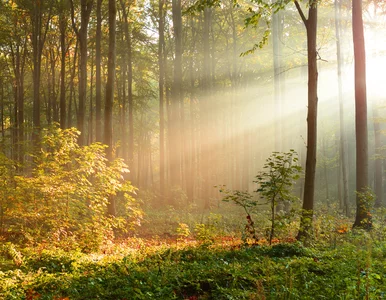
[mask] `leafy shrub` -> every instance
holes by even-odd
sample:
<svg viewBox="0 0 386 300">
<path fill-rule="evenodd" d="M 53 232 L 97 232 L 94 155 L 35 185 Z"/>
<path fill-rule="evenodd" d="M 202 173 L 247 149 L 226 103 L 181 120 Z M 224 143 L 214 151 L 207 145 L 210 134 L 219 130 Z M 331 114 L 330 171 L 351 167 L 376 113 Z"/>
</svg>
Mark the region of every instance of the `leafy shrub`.
<svg viewBox="0 0 386 300">
<path fill-rule="evenodd" d="M 4 214 L 3 232 L 17 232 L 23 240 L 32 243 L 48 240 L 53 245 L 64 245 L 68 247 L 75 243 L 80 242 L 80 247 L 88 251 L 94 250 L 104 241 L 105 237 L 111 236 L 113 227 L 128 229 L 141 217 L 141 213 L 131 195 L 135 190 L 132 185 L 124 180 L 123 175 L 128 171 L 127 167 L 121 159 L 117 159 L 112 162 L 108 162 L 105 156 L 105 146 L 97 143 L 81 147 L 76 143 L 79 133 L 74 128 L 65 130 L 55 127 L 43 131 L 41 149 L 31 155 L 33 162 L 28 168 L 28 175 L 22 174 L 17 175 L 12 171 L 0 170 L 0 183 L 3 180 L 13 186 L 13 190 L 7 190 L 3 196 L 1 204 L 5 205 L 5 199 L 12 199 Z M 118 211 L 122 213 L 116 218 L 107 217 L 106 213 L 109 200 L 112 196 L 117 198 Z M 65 242 L 70 239 L 70 243 Z"/>
<path fill-rule="evenodd" d="M 292 188 L 296 180 L 299 179 L 302 168 L 298 164 L 298 158 L 296 152 L 292 149 L 286 153 L 273 152 L 271 156 L 267 159 L 264 167 L 264 171 L 259 172 L 254 182 L 258 185 L 256 192 L 263 199 L 265 199 L 270 208 L 270 216 L 271 226 L 268 234 L 269 244 L 271 244 L 275 234 L 275 227 L 282 228 L 289 216 L 294 214 L 293 210 L 285 214 L 277 215 L 276 208 L 279 202 L 289 203 L 290 202 L 295 202 L 298 198 L 292 195 Z M 246 214 L 247 223 L 245 227 L 246 240 L 249 238 L 256 242 L 259 240 L 257 236 L 253 214 L 253 209 L 260 204 L 259 200 L 247 191 L 233 191 L 222 189 L 219 191 L 225 194 L 223 201 L 228 202 L 233 202 L 241 207 L 245 210 Z"/>
</svg>

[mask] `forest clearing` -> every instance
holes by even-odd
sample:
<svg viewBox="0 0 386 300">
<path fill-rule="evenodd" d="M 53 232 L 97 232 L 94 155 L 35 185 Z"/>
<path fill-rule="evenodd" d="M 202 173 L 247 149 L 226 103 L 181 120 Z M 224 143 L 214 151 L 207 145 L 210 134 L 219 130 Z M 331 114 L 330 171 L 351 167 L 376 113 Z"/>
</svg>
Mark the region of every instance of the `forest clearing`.
<svg viewBox="0 0 386 300">
<path fill-rule="evenodd" d="M 92 299 L 386 299 L 386 230 L 385 137 L 386 3 L 378 0 L 0 0 L 0 299 L 51 299 L 55 300 Z"/>
</svg>

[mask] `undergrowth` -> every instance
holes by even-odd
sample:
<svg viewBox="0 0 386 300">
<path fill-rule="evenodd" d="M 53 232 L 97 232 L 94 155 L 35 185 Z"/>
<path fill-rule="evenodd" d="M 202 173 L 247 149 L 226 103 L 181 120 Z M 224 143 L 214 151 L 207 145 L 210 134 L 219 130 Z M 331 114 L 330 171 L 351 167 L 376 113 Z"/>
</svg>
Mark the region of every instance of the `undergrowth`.
<svg viewBox="0 0 386 300">
<path fill-rule="evenodd" d="M 146 215 L 144 221 L 155 226 L 141 236 L 132 236 L 102 244 L 98 251 L 87 253 L 76 250 L 65 251 L 55 245 L 41 244 L 37 246 L 24 248 L 20 245 L 4 242 L 0 248 L 0 299 L 150 299 L 350 299 L 385 299 L 386 283 L 384 278 L 386 261 L 386 231 L 384 227 L 384 210 L 373 214 L 374 227 L 372 231 L 351 230 L 351 220 L 320 210 L 316 215 L 314 232 L 316 237 L 307 248 L 292 238 L 295 224 L 279 233 L 270 246 L 263 224 L 269 225 L 261 213 L 258 232 L 260 238 L 258 243 L 248 243 L 240 233 L 246 221 L 240 220 L 237 210 L 231 211 L 238 218 L 215 211 L 204 213 L 197 210 L 176 211 L 171 208 L 166 211 Z M 168 221 L 162 225 L 162 218 Z"/>
</svg>

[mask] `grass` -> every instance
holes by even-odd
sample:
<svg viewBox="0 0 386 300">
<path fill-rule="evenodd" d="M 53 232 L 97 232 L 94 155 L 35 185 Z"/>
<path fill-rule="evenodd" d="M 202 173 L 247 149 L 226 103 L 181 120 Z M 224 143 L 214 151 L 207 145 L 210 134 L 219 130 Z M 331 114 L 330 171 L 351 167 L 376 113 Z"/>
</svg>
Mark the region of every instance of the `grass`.
<svg viewBox="0 0 386 300">
<path fill-rule="evenodd" d="M 262 239 L 254 245 L 244 243 L 237 233 L 245 220 L 222 214 L 218 211 L 204 215 L 197 211 L 181 212 L 169 210 L 163 212 L 148 214 L 149 231 L 138 231 L 146 238 L 132 237 L 104 244 L 98 253 L 82 253 L 76 250 L 66 251 L 44 245 L 33 247 L 22 247 L 8 243 L 3 244 L 0 257 L 0 299 L 188 299 L 192 300 L 199 299 L 385 299 L 386 285 L 386 235 L 382 226 L 382 215 L 375 219 L 374 232 L 350 231 L 343 219 L 323 213 L 315 221 L 315 239 L 308 248 L 292 239 L 293 228 L 287 228 L 271 247 Z M 168 220 L 163 226 L 162 220 Z"/>
</svg>

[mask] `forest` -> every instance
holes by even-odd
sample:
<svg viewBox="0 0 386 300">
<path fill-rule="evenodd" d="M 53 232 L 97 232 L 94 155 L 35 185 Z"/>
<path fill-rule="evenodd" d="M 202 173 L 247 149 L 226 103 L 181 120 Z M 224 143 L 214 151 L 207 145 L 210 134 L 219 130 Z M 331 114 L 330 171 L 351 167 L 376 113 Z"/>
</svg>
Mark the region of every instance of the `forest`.
<svg viewBox="0 0 386 300">
<path fill-rule="evenodd" d="M 386 67 L 386 2 L 379 0 L 6 0 L 0 2 L 0 299 L 262 299 L 386 299 L 386 257 L 385 110 L 384 71 Z"/>
</svg>

